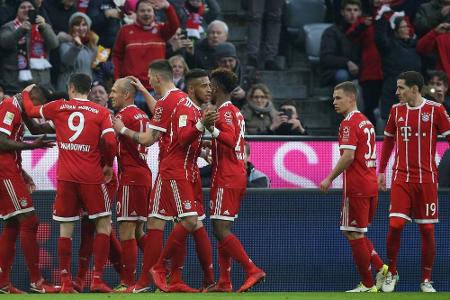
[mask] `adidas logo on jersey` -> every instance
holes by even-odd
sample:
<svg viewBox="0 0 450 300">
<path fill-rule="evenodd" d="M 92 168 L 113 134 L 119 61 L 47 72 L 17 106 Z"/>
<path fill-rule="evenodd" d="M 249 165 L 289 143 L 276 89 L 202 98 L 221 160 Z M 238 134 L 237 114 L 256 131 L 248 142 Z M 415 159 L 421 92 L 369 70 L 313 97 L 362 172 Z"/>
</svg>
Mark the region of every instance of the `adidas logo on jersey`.
<svg viewBox="0 0 450 300">
<path fill-rule="evenodd" d="M 357 221 L 355 220 L 354 219 L 351 223 L 351 225 L 357 225 Z"/>
<path fill-rule="evenodd" d="M 225 212 L 224 210 L 224 215 L 230 215 L 229 211 L 227 209 Z"/>
<path fill-rule="evenodd" d="M 136 211 L 134 211 L 130 214 L 133 216 L 136 216 L 137 215 Z"/>
</svg>

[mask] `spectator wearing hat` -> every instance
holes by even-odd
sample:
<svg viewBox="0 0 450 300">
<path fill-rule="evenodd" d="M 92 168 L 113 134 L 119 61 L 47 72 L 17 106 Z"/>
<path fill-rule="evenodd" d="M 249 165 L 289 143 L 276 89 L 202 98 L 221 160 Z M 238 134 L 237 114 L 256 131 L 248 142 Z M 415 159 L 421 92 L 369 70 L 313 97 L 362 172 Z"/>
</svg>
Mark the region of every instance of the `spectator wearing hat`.
<svg viewBox="0 0 450 300">
<path fill-rule="evenodd" d="M 60 39 L 61 43 L 59 51 L 61 63 L 60 68 L 60 73 L 57 84 L 57 90 L 62 91 L 66 91 L 69 78 L 72 73 L 84 73 L 93 78 L 92 65 L 97 53 L 97 48 L 98 36 L 92 31 L 90 29 L 92 22 L 90 18 L 85 14 L 81 12 L 76 12 L 69 18 L 69 34 L 64 35 L 60 35 Z"/>
<path fill-rule="evenodd" d="M 215 54 L 216 62 L 217 67 L 229 69 L 237 75 L 239 81 L 239 86 L 235 88 L 231 94 L 231 99 L 234 105 L 241 108 L 245 99 L 245 91 L 242 86 L 245 86 L 245 82 L 243 68 L 237 56 L 236 49 L 232 43 L 228 42 L 224 42 L 216 46 L 215 50 Z"/>
<path fill-rule="evenodd" d="M 45 19 L 39 15 L 34 15 L 32 21 L 28 16 L 30 11 L 35 10 L 34 4 L 30 1 L 26 0 L 19 3 L 16 18 L 2 26 L 0 30 L 0 45 L 4 50 L 2 66 L 0 69 L 0 78 L 2 78 L 4 87 L 8 93 L 15 93 L 27 86 L 31 82 L 39 84 L 47 88 L 52 88 L 50 78 L 50 70 L 51 66 L 48 60 L 48 54 L 50 50 L 55 49 L 58 45 L 58 40 L 50 25 L 46 23 Z"/>
<path fill-rule="evenodd" d="M 88 95 L 88 99 L 93 102 L 98 104 L 103 107 L 108 107 L 108 100 L 109 98 L 108 93 L 106 90 L 106 88 L 102 82 L 98 81 L 94 81 L 92 84 L 92 87 Z"/>
</svg>

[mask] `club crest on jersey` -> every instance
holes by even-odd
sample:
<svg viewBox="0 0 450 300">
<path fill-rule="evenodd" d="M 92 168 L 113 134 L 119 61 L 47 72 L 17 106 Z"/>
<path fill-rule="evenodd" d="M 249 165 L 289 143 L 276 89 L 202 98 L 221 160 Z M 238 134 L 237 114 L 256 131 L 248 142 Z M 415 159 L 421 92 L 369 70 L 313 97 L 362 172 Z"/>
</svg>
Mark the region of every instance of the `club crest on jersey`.
<svg viewBox="0 0 450 300">
<path fill-rule="evenodd" d="M 26 199 L 22 199 L 20 200 L 20 204 L 22 207 L 26 207 L 28 203 Z"/>
<path fill-rule="evenodd" d="M 224 114 L 225 120 L 228 125 L 231 125 L 232 123 L 232 112 L 230 111 L 226 111 Z"/>
<path fill-rule="evenodd" d="M 161 107 L 157 107 L 156 109 L 155 107 L 155 112 L 153 118 L 153 119 L 155 122 L 159 122 L 161 121 L 161 117 L 163 112 L 163 108 Z"/>
<path fill-rule="evenodd" d="M 342 130 L 343 133 L 342 138 L 344 140 L 348 140 L 350 136 L 350 127 L 348 126 L 344 126 Z"/>
<path fill-rule="evenodd" d="M 191 202 L 188 200 L 187 200 L 183 202 L 184 207 L 186 210 L 190 210 L 192 207 Z"/>
<path fill-rule="evenodd" d="M 423 112 L 425 113 L 422 113 L 421 117 L 423 122 L 428 122 L 430 119 L 430 113 L 429 113 Z"/>
</svg>

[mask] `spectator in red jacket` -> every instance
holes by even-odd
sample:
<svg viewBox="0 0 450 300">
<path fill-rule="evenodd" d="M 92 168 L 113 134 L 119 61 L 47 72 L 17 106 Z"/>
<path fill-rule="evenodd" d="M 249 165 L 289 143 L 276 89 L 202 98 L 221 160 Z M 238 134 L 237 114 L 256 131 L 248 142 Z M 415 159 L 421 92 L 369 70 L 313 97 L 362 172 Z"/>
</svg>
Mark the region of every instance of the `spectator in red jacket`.
<svg viewBox="0 0 450 300">
<path fill-rule="evenodd" d="M 440 23 L 435 29 L 430 31 L 419 40 L 416 47 L 417 52 L 422 55 L 428 55 L 437 52 L 438 55 L 436 67 L 437 70 L 443 70 L 446 74 L 450 74 L 450 23 Z"/>
<path fill-rule="evenodd" d="M 166 0 L 139 0 L 136 6 L 136 22 L 122 27 L 119 32 L 114 47 L 112 57 L 114 68 L 114 75 L 115 79 L 132 75 L 137 77 L 143 83 L 147 89 L 151 89 L 147 76 L 148 68 L 149 64 L 155 60 L 165 58 L 166 48 L 166 43 L 175 33 L 180 24 L 174 7 Z M 154 10 L 164 9 L 166 14 L 166 23 L 156 23 Z M 145 101 L 140 93 L 136 97 L 136 104 L 141 108 L 146 109 Z"/>
</svg>

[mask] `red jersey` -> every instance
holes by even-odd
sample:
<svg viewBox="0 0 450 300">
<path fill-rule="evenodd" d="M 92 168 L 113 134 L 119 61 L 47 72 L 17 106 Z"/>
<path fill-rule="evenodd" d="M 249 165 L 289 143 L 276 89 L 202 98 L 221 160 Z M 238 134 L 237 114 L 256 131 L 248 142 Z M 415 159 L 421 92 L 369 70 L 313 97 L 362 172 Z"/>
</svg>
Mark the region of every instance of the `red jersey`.
<svg viewBox="0 0 450 300">
<path fill-rule="evenodd" d="M 165 96 L 158 100 L 155 107 L 153 116 L 150 122 L 149 127 L 156 130 L 162 132 L 159 141 L 159 161 L 161 162 L 164 155 L 167 151 L 168 146 L 170 142 L 170 137 L 168 133 L 170 126 L 171 117 L 178 103 L 188 97 L 186 93 L 178 89 L 174 89 L 168 91 Z"/>
<path fill-rule="evenodd" d="M 23 142 L 24 126 L 21 115 L 22 114 L 22 110 L 16 98 L 5 98 L 0 104 L 0 132 L 7 135 L 8 139 L 19 142 Z M 21 151 L 10 151 L 6 152 L 0 152 L 0 178 L 13 178 L 21 176 L 22 169 L 21 164 L 22 161 L 21 156 Z"/>
<path fill-rule="evenodd" d="M 201 151 L 201 141 L 203 133 L 197 127 L 197 123 L 202 119 L 202 112 L 200 108 L 188 98 L 178 104 L 173 113 L 170 123 L 169 135 L 170 139 L 166 153 L 160 163 L 160 175 L 163 180 L 178 179 L 184 179 L 195 183 L 199 177 L 199 172 L 197 164 L 197 160 Z"/>
<path fill-rule="evenodd" d="M 246 187 L 247 180 L 246 169 L 244 160 L 245 152 L 245 142 L 244 138 L 245 130 L 245 123 L 244 118 L 238 108 L 233 105 L 229 100 L 220 106 L 218 110 L 219 118 L 215 125 L 218 131 L 213 132 L 212 151 L 213 162 L 212 167 L 213 167 L 212 186 L 232 188 L 239 188 Z"/>
<path fill-rule="evenodd" d="M 342 155 L 344 149 L 354 150 L 354 160 L 350 166 L 343 172 L 343 187 L 345 196 L 376 196 L 378 191 L 376 172 L 376 154 L 375 131 L 371 122 L 359 111 L 353 111 L 347 115 L 340 125 L 339 130 L 339 148 Z"/>
<path fill-rule="evenodd" d="M 437 182 L 437 169 L 435 159 L 437 137 L 439 133 L 445 136 L 450 135 L 450 118 L 442 104 L 423 99 L 423 103 L 419 106 L 415 107 L 411 107 L 406 103 L 400 103 L 392 106 L 387 124 L 384 132 L 385 136 L 395 138 L 396 148 L 395 162 L 393 168 L 393 180 L 399 182 L 422 183 L 433 183 Z M 386 168 L 382 165 L 380 169 Z"/>
<path fill-rule="evenodd" d="M 119 139 L 118 152 L 119 176 L 120 183 L 123 185 L 151 185 L 151 172 L 148 166 L 147 161 L 148 148 L 142 145 L 136 143 L 132 140 L 120 134 Z M 146 113 L 134 105 L 130 105 L 123 108 L 117 113 L 116 117 L 122 120 L 125 126 L 130 129 L 137 132 L 144 132 L 150 121 Z"/>
<path fill-rule="evenodd" d="M 102 157 L 100 149 L 100 142 L 101 138 L 109 134 L 114 135 L 114 132 L 109 111 L 104 107 L 85 99 L 72 99 L 68 101 L 61 99 L 46 104 L 40 108 L 40 114 L 45 120 L 50 120 L 54 123 L 56 131 L 56 139 L 59 150 L 57 176 L 58 180 L 89 184 L 97 184 L 105 182 L 101 164 Z M 106 149 L 110 151 L 116 149 Z"/>
</svg>

